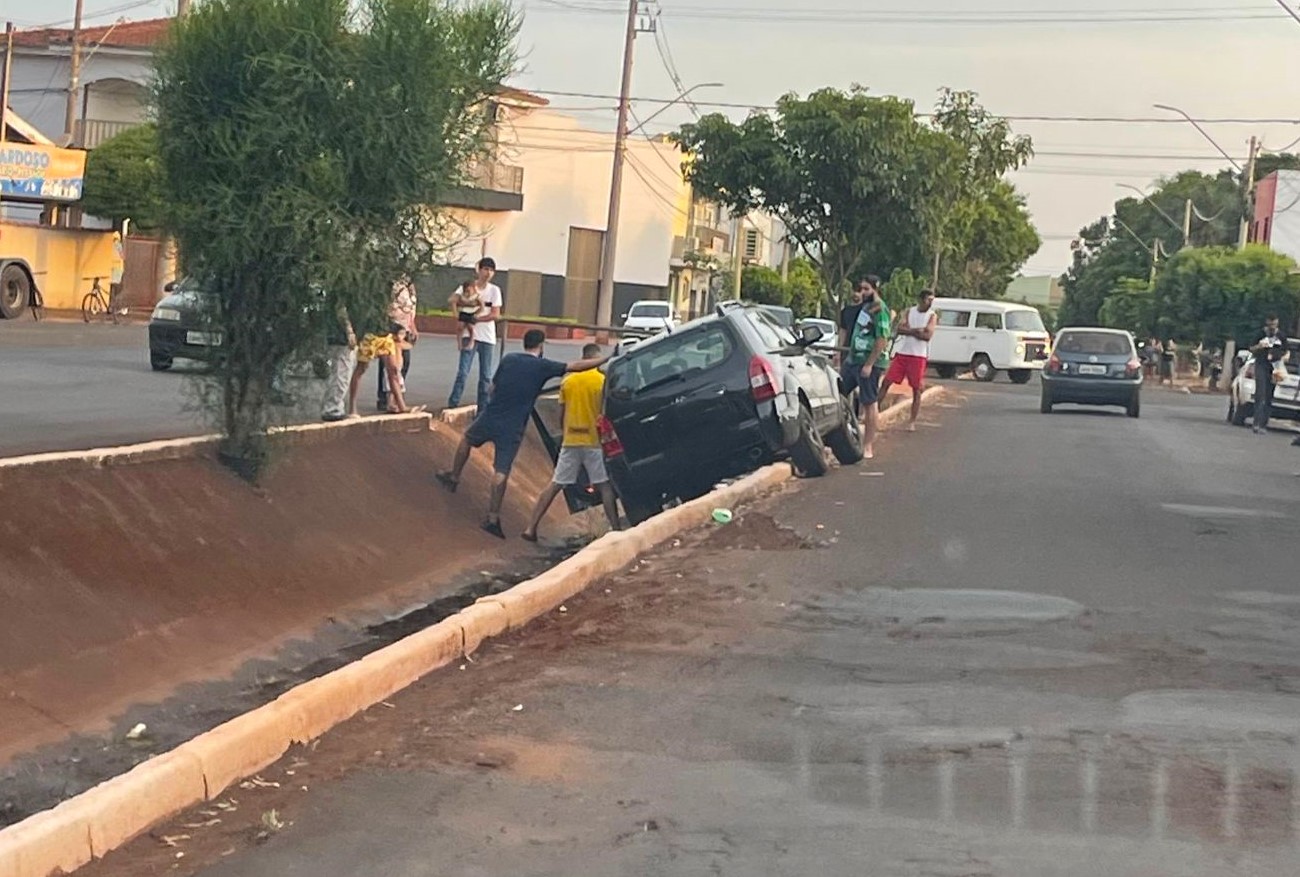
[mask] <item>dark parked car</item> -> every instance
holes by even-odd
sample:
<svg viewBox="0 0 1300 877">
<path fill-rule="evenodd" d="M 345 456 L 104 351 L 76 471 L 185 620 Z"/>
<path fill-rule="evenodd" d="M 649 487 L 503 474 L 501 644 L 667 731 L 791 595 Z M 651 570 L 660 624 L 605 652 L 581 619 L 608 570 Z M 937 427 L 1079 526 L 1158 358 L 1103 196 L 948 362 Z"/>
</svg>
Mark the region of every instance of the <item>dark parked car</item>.
<svg viewBox="0 0 1300 877">
<path fill-rule="evenodd" d="M 192 281 L 184 280 L 165 287 L 167 295 L 154 307 L 149 324 L 150 365 L 155 372 L 170 369 L 175 359 L 207 360 L 213 349 L 221 344 L 221 334 L 209 330 L 207 314 L 213 305 L 213 296 L 200 290 Z"/>
<path fill-rule="evenodd" d="M 1129 417 L 1138 418 L 1140 413 L 1140 393 L 1143 380 L 1142 367 L 1133 338 L 1127 331 L 1092 327 L 1063 329 L 1058 334 L 1054 349 L 1041 376 L 1041 413 L 1051 413 L 1054 405 L 1064 403 L 1124 407 Z"/>
<path fill-rule="evenodd" d="M 717 482 L 778 459 L 789 458 L 803 476 L 820 476 L 828 470 L 824 450 L 828 445 L 842 464 L 857 464 L 863 455 L 859 424 L 853 414 L 852 401 L 841 393 L 839 377 L 826 356 L 810 348 L 821 338 L 821 329 L 809 326 L 799 338 L 782 327 L 760 307 L 730 305 L 673 332 L 644 341 L 607 365 L 604 410 L 599 429 L 610 472 L 630 521 L 638 522 L 658 512 L 669 498 L 691 499 L 707 493 Z"/>
<path fill-rule="evenodd" d="M 187 278 L 165 286 L 165 297 L 154 307 L 149 324 L 150 366 L 155 371 L 169 370 L 177 359 L 208 361 L 222 344 L 222 335 L 211 326 L 213 311 L 217 305 L 215 295 L 200 289 L 194 280 Z M 304 365 L 308 365 L 317 378 L 324 379 L 329 372 L 325 356 L 325 339 L 321 338 L 319 350 L 305 359 Z M 304 299 L 304 313 L 326 307 L 324 293 L 315 289 L 312 294 Z"/>
</svg>

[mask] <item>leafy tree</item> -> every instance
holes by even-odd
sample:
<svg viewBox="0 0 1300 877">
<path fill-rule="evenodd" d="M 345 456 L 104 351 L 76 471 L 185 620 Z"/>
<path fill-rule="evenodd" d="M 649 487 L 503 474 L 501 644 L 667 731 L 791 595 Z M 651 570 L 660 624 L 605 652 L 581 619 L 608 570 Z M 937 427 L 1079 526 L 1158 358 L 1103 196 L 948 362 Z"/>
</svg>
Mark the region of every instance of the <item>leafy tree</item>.
<svg viewBox="0 0 1300 877">
<path fill-rule="evenodd" d="M 1154 307 L 1155 301 L 1152 288 L 1148 282 L 1130 278 L 1121 278 L 1116 287 L 1104 300 L 1099 310 L 1099 322 L 1104 326 L 1124 329 L 1143 339 L 1156 331 Z"/>
<path fill-rule="evenodd" d="M 822 312 L 822 305 L 826 298 L 823 293 L 822 280 L 815 267 L 807 259 L 791 259 L 786 283 L 789 299 L 789 305 L 798 317 L 818 316 Z"/>
<path fill-rule="evenodd" d="M 1297 268 L 1292 258 L 1254 244 L 1242 250 L 1224 247 L 1187 249 L 1175 255 L 1160 274 L 1152 291 L 1154 320 L 1160 335 L 1213 344 L 1232 337 L 1239 345 L 1253 341 L 1266 315 L 1276 314 L 1285 326 L 1291 326 L 1300 310 L 1300 289 L 1292 273 Z"/>
<path fill-rule="evenodd" d="M 318 350 L 326 333 L 337 326 L 338 306 L 347 308 L 359 330 L 378 328 L 395 279 L 432 262 L 439 250 L 439 199 L 488 146 L 485 100 L 514 68 L 517 18 L 504 0 L 363 0 L 207 0 L 178 22 L 157 55 L 155 95 L 167 222 L 199 285 L 215 294 L 211 328 L 222 336 L 203 397 L 224 428 L 223 460 L 253 478 L 264 463 L 273 389 L 290 365 Z"/>
<path fill-rule="evenodd" d="M 946 290 L 962 295 L 964 289 L 979 289 L 981 297 L 1001 297 L 1006 285 L 998 283 L 1004 273 L 1007 282 L 1041 243 L 1022 200 L 1003 178 L 1005 173 L 1023 166 L 1032 156 L 1032 139 L 1014 134 L 1008 121 L 991 114 L 979 104 L 973 92 L 942 89 L 934 117 L 934 125 L 959 145 L 963 159 L 960 173 L 938 227 L 932 231 L 931 251 L 940 254 L 940 274 Z M 951 284 L 941 265 L 951 257 L 957 268 L 956 284 Z"/>
<path fill-rule="evenodd" d="M 941 287 L 945 295 L 970 298 L 1001 298 L 1023 264 L 1041 247 L 1041 240 L 1033 224 L 1024 199 L 1009 182 L 998 179 L 981 195 L 963 200 L 954 209 L 954 227 L 960 227 L 963 241 L 959 249 L 951 248 L 947 271 L 941 271 Z"/>
<path fill-rule="evenodd" d="M 160 226 L 162 215 L 161 177 L 162 170 L 159 158 L 156 125 L 144 124 L 126 130 L 100 145 L 87 156 L 83 196 L 79 205 L 88 214 L 110 220 L 120 230 L 124 221 L 130 219 L 134 225 L 143 229 L 154 229 Z"/>
<path fill-rule="evenodd" d="M 740 214 L 764 209 L 783 221 L 791 241 L 818 270 L 824 288 L 838 295 L 855 276 L 882 265 L 920 266 L 925 260 L 926 242 L 941 225 L 953 192 L 959 187 L 963 155 L 956 140 L 917 121 L 913 103 L 894 97 L 873 97 L 857 86 L 848 92 L 825 88 L 804 98 L 791 94 L 779 99 L 775 114 L 756 113 L 738 125 L 719 113 L 684 126 L 673 138 L 692 157 L 683 170 L 696 191 Z"/>
<path fill-rule="evenodd" d="M 788 306 L 790 302 L 790 294 L 778 271 L 761 265 L 747 265 L 743 270 L 741 284 L 742 295 L 745 300 L 760 304 Z"/>
</svg>

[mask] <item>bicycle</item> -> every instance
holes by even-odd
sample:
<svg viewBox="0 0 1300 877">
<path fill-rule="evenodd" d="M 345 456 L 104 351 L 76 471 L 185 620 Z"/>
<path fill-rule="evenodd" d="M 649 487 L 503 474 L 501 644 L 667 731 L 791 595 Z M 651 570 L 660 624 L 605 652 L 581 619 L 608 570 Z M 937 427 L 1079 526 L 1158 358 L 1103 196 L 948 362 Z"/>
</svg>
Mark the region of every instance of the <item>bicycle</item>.
<svg viewBox="0 0 1300 877">
<path fill-rule="evenodd" d="M 110 320 L 116 324 L 120 315 L 125 314 L 126 308 L 120 309 L 116 307 L 117 290 L 110 289 L 107 294 L 100 283 L 101 277 L 84 278 L 93 280 L 91 291 L 84 296 L 81 305 L 81 310 L 84 322 L 89 323 L 95 317 L 103 317 Z"/>
</svg>

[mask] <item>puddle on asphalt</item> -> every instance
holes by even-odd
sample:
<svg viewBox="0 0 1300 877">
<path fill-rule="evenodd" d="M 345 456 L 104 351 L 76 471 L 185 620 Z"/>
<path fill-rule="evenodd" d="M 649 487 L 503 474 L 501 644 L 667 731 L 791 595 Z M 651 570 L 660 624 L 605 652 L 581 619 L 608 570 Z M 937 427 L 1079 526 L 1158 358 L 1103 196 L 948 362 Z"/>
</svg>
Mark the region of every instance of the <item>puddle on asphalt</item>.
<svg viewBox="0 0 1300 877">
<path fill-rule="evenodd" d="M 590 540 L 582 537 L 544 547 L 544 552 L 521 561 L 524 568 L 509 572 L 499 570 L 479 573 L 476 579 L 462 578 L 455 592 L 363 628 L 347 628 L 341 636 L 337 625 L 327 626 L 313 642 L 289 642 L 272 658 L 250 662 L 230 679 L 184 686 L 164 702 L 132 707 L 114 721 L 116 733 L 101 736 L 80 735 L 17 758 L 0 769 L 0 829 L 47 809 L 235 717 L 272 700 L 298 684 L 322 676 L 450 616 L 485 596 L 498 593 L 537 575 L 576 553 Z M 149 729 L 141 741 L 125 741 L 124 732 L 138 723 Z"/>
</svg>

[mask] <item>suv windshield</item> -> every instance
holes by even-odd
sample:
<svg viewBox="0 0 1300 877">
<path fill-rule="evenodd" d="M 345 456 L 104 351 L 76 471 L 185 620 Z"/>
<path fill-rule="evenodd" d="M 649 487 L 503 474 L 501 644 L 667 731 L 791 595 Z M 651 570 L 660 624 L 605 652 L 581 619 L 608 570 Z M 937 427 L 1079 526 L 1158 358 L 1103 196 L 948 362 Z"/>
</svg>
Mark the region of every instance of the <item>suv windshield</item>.
<svg viewBox="0 0 1300 877">
<path fill-rule="evenodd" d="M 1097 332 L 1069 332 L 1063 334 L 1058 341 L 1056 348 L 1058 352 L 1097 355 L 1131 355 L 1133 351 L 1132 344 L 1126 336 L 1113 333 Z"/>
<path fill-rule="evenodd" d="M 610 363 L 607 374 L 607 391 L 610 395 L 625 398 L 696 372 L 720 365 L 728 358 L 734 346 L 731 339 L 721 323 L 713 323 L 698 329 L 665 337 L 651 344 L 637 348 Z"/>
<path fill-rule="evenodd" d="M 1046 332 L 1045 326 L 1038 311 L 1028 310 L 1030 311 L 1008 311 L 1005 315 L 1005 324 L 1007 329 L 1011 331 L 1032 332 Z"/>
<path fill-rule="evenodd" d="M 662 304 L 656 303 L 650 304 L 638 304 L 633 306 L 629 313 L 630 317 L 649 317 L 653 318 L 668 317 L 670 313 L 669 305 L 665 303 Z"/>
</svg>

